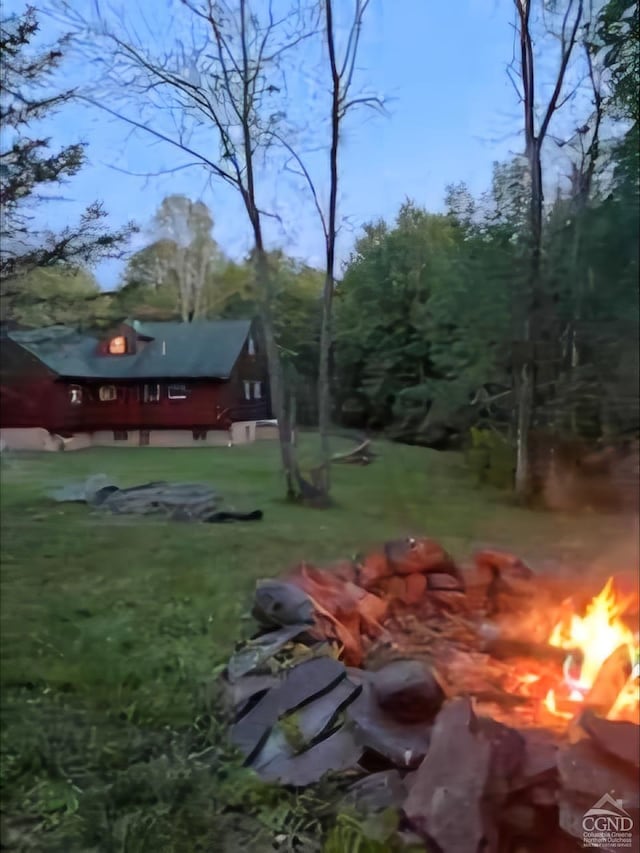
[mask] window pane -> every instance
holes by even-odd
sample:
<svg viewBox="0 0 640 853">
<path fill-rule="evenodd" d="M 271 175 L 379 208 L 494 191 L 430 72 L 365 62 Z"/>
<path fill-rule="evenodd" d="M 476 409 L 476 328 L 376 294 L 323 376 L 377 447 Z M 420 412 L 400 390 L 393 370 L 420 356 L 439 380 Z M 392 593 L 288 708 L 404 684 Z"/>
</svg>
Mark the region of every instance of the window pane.
<svg viewBox="0 0 640 853">
<path fill-rule="evenodd" d="M 103 402 L 116 400 L 117 395 L 117 391 L 115 386 L 107 385 L 109 386 L 101 386 L 99 389 L 99 400 Z"/>
<path fill-rule="evenodd" d="M 108 351 L 112 355 L 122 355 L 126 354 L 126 338 L 123 336 L 115 336 L 109 343 Z"/>
<path fill-rule="evenodd" d="M 143 402 L 155 402 L 159 401 L 160 397 L 160 386 L 157 384 L 145 384 L 143 392 Z"/>
<path fill-rule="evenodd" d="M 185 399 L 188 395 L 187 386 L 183 384 L 172 384 L 168 386 L 168 399 Z"/>
</svg>

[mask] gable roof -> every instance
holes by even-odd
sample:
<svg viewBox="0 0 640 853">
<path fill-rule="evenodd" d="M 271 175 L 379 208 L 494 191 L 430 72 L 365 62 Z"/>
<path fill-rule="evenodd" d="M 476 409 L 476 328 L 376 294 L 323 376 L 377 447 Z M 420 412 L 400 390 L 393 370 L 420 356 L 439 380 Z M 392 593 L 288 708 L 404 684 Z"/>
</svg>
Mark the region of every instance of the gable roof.
<svg viewBox="0 0 640 853">
<path fill-rule="evenodd" d="M 139 335 L 151 339 L 136 354 L 116 356 L 98 354 L 98 338 L 64 326 L 9 332 L 8 337 L 34 355 L 58 375 L 69 378 L 108 379 L 215 378 L 228 379 L 251 330 L 251 320 L 222 320 L 218 321 L 197 321 L 190 323 L 166 322 L 130 322 Z"/>
</svg>

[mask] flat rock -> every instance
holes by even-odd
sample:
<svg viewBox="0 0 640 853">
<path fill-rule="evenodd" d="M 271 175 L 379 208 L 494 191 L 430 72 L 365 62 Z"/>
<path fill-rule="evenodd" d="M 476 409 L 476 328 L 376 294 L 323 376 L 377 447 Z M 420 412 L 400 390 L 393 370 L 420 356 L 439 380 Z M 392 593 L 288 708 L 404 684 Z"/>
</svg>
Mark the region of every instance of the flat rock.
<svg viewBox="0 0 640 853">
<path fill-rule="evenodd" d="M 507 792 L 511 790 L 511 782 L 523 765 L 525 754 L 525 740 L 518 731 L 488 717 L 479 717 L 476 724 L 478 731 L 482 733 L 489 743 L 491 748 L 491 758 L 488 785 L 488 791 L 494 796 L 505 796 Z"/>
<path fill-rule="evenodd" d="M 241 709 L 252 697 L 278 686 L 281 680 L 277 676 L 265 675 L 247 675 L 234 682 L 223 680 L 222 687 L 227 703 L 232 709 L 237 710 Z"/>
<path fill-rule="evenodd" d="M 252 615 L 258 623 L 267 627 L 281 627 L 304 623 L 313 624 L 314 620 L 313 605 L 308 596 L 298 587 L 289 583 L 267 579 L 258 581 L 256 585 Z"/>
<path fill-rule="evenodd" d="M 329 692 L 346 678 L 346 671 L 343 665 L 331 658 L 325 657 L 310 660 L 291 668 L 279 686 L 272 689 L 245 715 L 231 728 L 230 737 L 233 744 L 249 759 L 259 748 L 269 732 L 283 715 L 292 713 L 305 704 Z"/>
<path fill-rule="evenodd" d="M 379 705 L 389 716 L 398 721 L 406 723 L 432 722 L 445 700 L 445 693 L 428 665 L 418 660 L 396 660 L 371 673 L 370 680 L 374 695 Z"/>
<path fill-rule="evenodd" d="M 362 682 L 362 691 L 358 697 L 346 710 L 347 717 L 355 724 L 361 743 L 367 748 L 377 753 L 399 768 L 407 768 L 416 766 L 426 754 L 429 747 L 431 727 L 423 721 L 416 723 L 400 723 L 381 708 L 375 696 L 371 684 L 364 678 Z"/>
<path fill-rule="evenodd" d="M 587 740 L 581 740 L 577 743 L 561 747 L 557 754 L 557 764 L 562 787 L 566 792 L 590 797 L 596 800 L 606 792 L 615 799 L 628 803 L 637 804 L 640 799 L 640 785 L 637 772 L 626 763 L 603 752 L 599 747 Z"/>
<path fill-rule="evenodd" d="M 309 630 L 309 625 L 305 623 L 297 625 L 288 626 L 262 634 L 258 637 L 247 642 L 247 644 L 232 655 L 227 666 L 227 674 L 230 681 L 235 681 L 258 668 L 275 655 L 281 649 L 294 639 L 302 635 Z"/>
<path fill-rule="evenodd" d="M 640 768 L 640 726 L 632 722 L 620 721 L 612 721 L 599 717 L 588 708 L 580 716 L 578 723 L 593 741 L 599 747 L 607 753 L 631 765 L 636 769 Z"/>
<path fill-rule="evenodd" d="M 517 773 L 511 780 L 510 789 L 514 791 L 540 785 L 555 785 L 558 776 L 557 761 L 558 747 L 550 733 L 540 730 L 519 731 L 524 741 L 524 753 L 521 765 Z"/>
<path fill-rule="evenodd" d="M 298 787 L 302 787 L 318 782 L 329 772 L 341 772 L 355 767 L 361 756 L 363 750 L 352 730 L 347 726 L 343 726 L 328 737 L 308 749 L 298 753 L 293 749 L 281 729 L 274 728 L 251 764 L 252 768 L 263 780 Z"/>
<path fill-rule="evenodd" d="M 358 811 L 366 813 L 389 808 L 399 808 L 405 800 L 407 791 L 400 774 L 397 770 L 388 770 L 370 774 L 352 785 L 347 792 L 345 799 L 347 803 L 354 806 Z"/>
<path fill-rule="evenodd" d="M 431 747 L 425 759 L 413 776 L 404 811 L 411 824 L 427 841 L 431 839 L 445 853 L 477 853 L 485 837 L 483 799 L 491 763 L 491 745 L 482 732 L 472 730 L 474 717 L 470 702 L 466 699 L 456 699 L 446 704 L 438 715 L 433 729 Z"/>
<path fill-rule="evenodd" d="M 355 685 L 345 678 L 328 692 L 321 695 L 299 709 L 295 714 L 295 726 L 300 739 L 305 745 L 318 738 L 357 697 L 361 691 L 361 687 Z"/>
<path fill-rule="evenodd" d="M 585 828 L 583 823 L 585 816 L 590 809 L 597 808 L 601 798 L 597 800 L 583 796 L 577 796 L 563 791 L 558 798 L 559 818 L 559 825 L 563 832 L 580 842 L 579 850 L 585 849 L 584 839 L 585 835 Z M 625 844 L 622 839 L 612 836 L 608 844 L 606 833 L 596 849 L 602 853 L 619 853 L 620 849 L 631 850 L 638 850 L 640 839 L 638 820 L 638 812 L 637 807 L 634 811 L 625 809 L 622 814 L 631 813 L 633 824 L 629 837 L 624 838 Z M 612 801 L 606 801 L 601 805 L 615 814 L 620 813 L 619 807 Z M 590 849 L 595 848 L 595 843 L 591 843 Z"/>
</svg>

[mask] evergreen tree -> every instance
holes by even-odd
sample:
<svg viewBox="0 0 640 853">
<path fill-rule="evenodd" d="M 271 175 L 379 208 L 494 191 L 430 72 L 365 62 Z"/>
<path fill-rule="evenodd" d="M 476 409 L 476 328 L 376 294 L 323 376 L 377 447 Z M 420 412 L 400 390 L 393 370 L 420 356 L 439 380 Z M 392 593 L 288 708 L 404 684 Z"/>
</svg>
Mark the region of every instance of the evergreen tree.
<svg viewBox="0 0 640 853">
<path fill-rule="evenodd" d="M 79 221 L 57 233 L 38 231 L 33 225 L 34 209 L 46 199 L 46 189 L 64 184 L 81 169 L 85 161 L 84 145 L 79 143 L 56 149 L 48 138 L 34 134 L 32 128 L 74 98 L 74 90 L 68 89 L 52 93 L 53 77 L 64 57 L 69 39 L 61 38 L 52 46 L 36 50 L 30 47 L 40 28 L 35 10 L 29 7 L 23 14 L 2 20 L 0 24 L 1 79 L 0 116 L 2 139 L 0 150 L 0 203 L 2 210 L 0 233 L 0 272 L 3 302 L 21 298 L 18 278 L 35 269 L 44 267 L 89 265 L 101 259 L 118 254 L 132 231 L 132 225 L 111 232 L 104 223 L 106 214 L 101 203 L 95 202 L 86 208 Z"/>
</svg>

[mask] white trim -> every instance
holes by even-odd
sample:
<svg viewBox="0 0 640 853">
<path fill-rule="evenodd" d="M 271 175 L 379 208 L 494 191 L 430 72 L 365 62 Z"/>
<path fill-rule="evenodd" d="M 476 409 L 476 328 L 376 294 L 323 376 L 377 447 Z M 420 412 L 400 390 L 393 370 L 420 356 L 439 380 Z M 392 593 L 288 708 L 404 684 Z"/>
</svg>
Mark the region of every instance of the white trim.
<svg viewBox="0 0 640 853">
<path fill-rule="evenodd" d="M 188 390 L 186 384 L 182 383 L 175 383 L 167 385 L 167 393 L 168 399 L 173 400 L 182 400 L 187 399 L 188 395 Z M 172 389 L 182 389 L 179 393 L 172 392 Z"/>
<path fill-rule="evenodd" d="M 161 398 L 161 387 L 159 383 L 145 383 L 143 386 L 143 403 L 159 402 Z M 156 393 L 151 393 L 152 389 Z"/>
<path fill-rule="evenodd" d="M 117 388 L 113 385 L 109 384 L 100 386 L 99 391 L 99 400 L 102 402 L 111 402 L 117 400 Z"/>
</svg>

